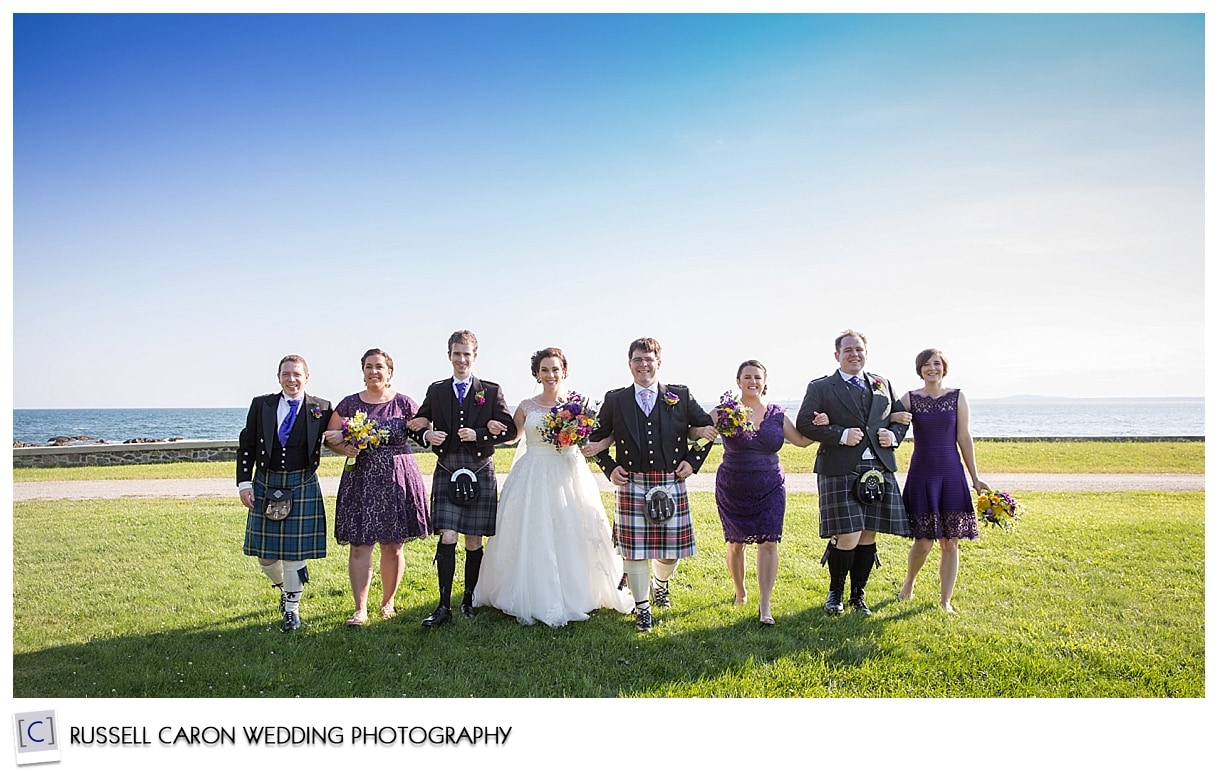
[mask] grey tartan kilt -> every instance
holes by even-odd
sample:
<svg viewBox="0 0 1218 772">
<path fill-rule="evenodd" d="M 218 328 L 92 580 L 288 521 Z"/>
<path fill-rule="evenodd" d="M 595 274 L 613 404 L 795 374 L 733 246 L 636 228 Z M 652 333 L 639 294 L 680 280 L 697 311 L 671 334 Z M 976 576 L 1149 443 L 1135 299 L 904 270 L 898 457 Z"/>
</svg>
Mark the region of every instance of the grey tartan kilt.
<svg viewBox="0 0 1218 772">
<path fill-rule="evenodd" d="M 866 530 L 903 536 L 910 535 L 909 522 L 896 478 L 878 460 L 862 460 L 852 475 L 838 476 L 817 475 L 817 483 L 819 503 L 819 536 L 824 538 Z M 859 476 L 869 469 L 876 469 L 882 472 L 885 480 L 885 495 L 882 501 L 869 505 L 864 505 L 853 495 L 853 487 Z"/>
<path fill-rule="evenodd" d="M 271 560 L 303 560 L 325 557 L 327 552 L 327 528 L 323 496 L 316 474 L 311 470 L 292 472 L 276 472 L 258 469 L 253 478 L 254 508 L 248 512 L 243 549 L 244 554 Z M 265 508 L 265 490 L 269 488 L 292 488 L 294 497 L 291 513 L 286 519 L 279 521 L 268 520 L 260 514 Z"/>
<path fill-rule="evenodd" d="M 495 469 L 493 459 L 480 459 L 463 447 L 438 458 L 434 473 L 431 494 L 431 506 L 434 534 L 443 530 L 453 530 L 460 534 L 490 536 L 495 534 L 498 495 Z M 452 503 L 447 496 L 451 473 L 463 467 L 475 471 L 479 484 L 479 496 L 475 501 L 463 506 Z"/>
</svg>

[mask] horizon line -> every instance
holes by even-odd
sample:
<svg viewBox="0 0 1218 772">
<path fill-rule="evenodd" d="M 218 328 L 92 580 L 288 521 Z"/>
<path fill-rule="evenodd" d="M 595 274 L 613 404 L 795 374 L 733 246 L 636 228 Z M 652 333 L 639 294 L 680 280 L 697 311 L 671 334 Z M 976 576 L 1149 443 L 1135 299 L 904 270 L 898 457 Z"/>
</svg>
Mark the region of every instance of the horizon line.
<svg viewBox="0 0 1218 772">
<path fill-rule="evenodd" d="M 1205 400 L 1205 395 L 1183 396 L 1109 396 L 1087 397 L 1031 394 L 1017 394 L 998 397 L 970 397 L 971 402 L 1018 401 L 1022 400 L 1075 402 L 1080 401 L 1180 401 Z M 248 405 L 196 405 L 194 406 L 138 406 L 120 407 L 78 406 L 66 407 L 60 406 L 20 407 L 14 406 L 13 410 L 178 410 L 205 409 L 248 409 Z M 800 396 L 788 399 L 782 398 L 771 398 L 769 402 L 798 402 L 804 397 Z"/>
</svg>

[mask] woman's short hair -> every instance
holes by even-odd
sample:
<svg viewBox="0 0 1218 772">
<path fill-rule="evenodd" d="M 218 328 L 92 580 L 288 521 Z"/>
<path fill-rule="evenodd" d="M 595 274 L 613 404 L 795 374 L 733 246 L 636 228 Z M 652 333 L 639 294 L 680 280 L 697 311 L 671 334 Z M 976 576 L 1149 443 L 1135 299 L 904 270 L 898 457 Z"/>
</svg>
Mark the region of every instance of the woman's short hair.
<svg viewBox="0 0 1218 772">
<path fill-rule="evenodd" d="M 534 377 L 538 376 L 541 362 L 546 358 L 557 358 L 561 361 L 563 376 L 567 374 L 568 363 L 565 355 L 560 348 L 554 347 L 547 347 L 533 353 L 531 357 L 531 372 Z"/>
<path fill-rule="evenodd" d="M 928 348 L 919 353 L 916 357 L 915 362 L 916 375 L 921 379 L 921 371 L 923 367 L 933 356 L 938 355 L 942 361 L 943 369 L 943 376 L 946 376 L 948 372 L 948 361 L 942 351 L 936 348 Z"/>
</svg>

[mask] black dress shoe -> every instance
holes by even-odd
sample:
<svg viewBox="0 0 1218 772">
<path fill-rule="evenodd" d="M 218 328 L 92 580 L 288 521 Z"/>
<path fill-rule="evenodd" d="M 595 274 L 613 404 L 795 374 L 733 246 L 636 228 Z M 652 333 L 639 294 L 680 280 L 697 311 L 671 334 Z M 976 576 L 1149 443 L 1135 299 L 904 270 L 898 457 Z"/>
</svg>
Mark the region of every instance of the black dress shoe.
<svg viewBox="0 0 1218 772">
<path fill-rule="evenodd" d="M 284 617 L 282 631 L 286 633 L 292 632 L 300 628 L 301 624 L 298 612 L 294 611 L 284 611 Z"/>
<path fill-rule="evenodd" d="M 463 601 L 460 606 L 460 611 L 463 617 L 467 619 L 472 619 L 475 617 L 476 613 L 475 609 L 471 602 Z"/>
<path fill-rule="evenodd" d="M 840 615 L 844 610 L 842 599 L 842 595 L 841 591 L 829 590 L 824 607 L 827 613 L 832 616 Z"/>
<path fill-rule="evenodd" d="M 438 627 L 451 620 L 452 618 L 451 610 L 447 606 L 439 605 L 421 624 L 426 627 Z"/>
<path fill-rule="evenodd" d="M 852 597 L 849 601 L 850 606 L 854 612 L 863 614 L 865 616 L 869 616 L 873 613 L 866 604 L 862 597 Z"/>
</svg>

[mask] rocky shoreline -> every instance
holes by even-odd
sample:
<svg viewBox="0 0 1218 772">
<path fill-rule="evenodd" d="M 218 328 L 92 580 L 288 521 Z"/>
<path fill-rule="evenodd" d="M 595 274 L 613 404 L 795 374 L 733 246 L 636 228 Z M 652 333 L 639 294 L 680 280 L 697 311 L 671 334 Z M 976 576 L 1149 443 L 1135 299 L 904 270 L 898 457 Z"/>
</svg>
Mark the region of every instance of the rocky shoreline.
<svg viewBox="0 0 1218 772">
<path fill-rule="evenodd" d="M 132 438 L 117 442 L 113 442 L 98 438 L 86 436 L 56 436 L 48 439 L 47 443 L 30 443 L 19 440 L 13 440 L 13 448 L 48 447 L 129 444 L 174 442 L 183 440 L 183 437 L 157 438 Z"/>
</svg>

